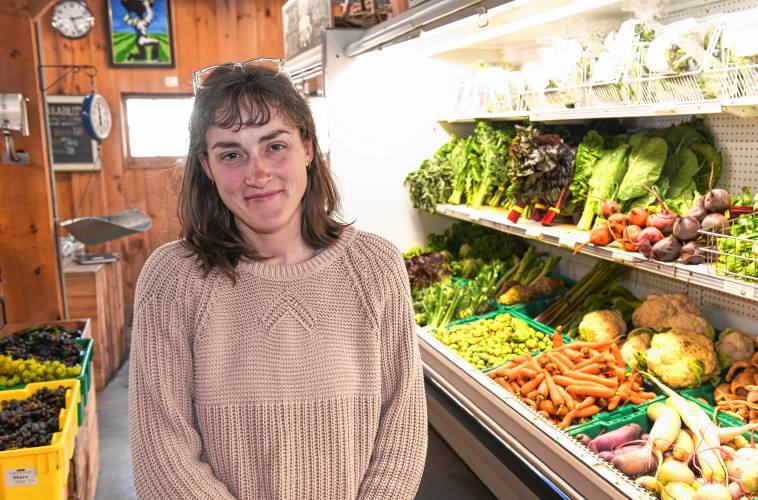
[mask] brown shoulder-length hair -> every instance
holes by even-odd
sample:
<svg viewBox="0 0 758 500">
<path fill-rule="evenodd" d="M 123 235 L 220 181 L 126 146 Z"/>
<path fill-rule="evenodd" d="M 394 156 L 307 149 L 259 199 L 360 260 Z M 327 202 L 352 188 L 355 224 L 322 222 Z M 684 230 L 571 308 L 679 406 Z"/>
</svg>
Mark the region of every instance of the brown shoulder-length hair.
<svg viewBox="0 0 758 500">
<path fill-rule="evenodd" d="M 184 246 L 198 257 L 206 274 L 216 267 L 235 282 L 237 264 L 242 256 L 256 261 L 264 258 L 244 240 L 236 225 L 233 214 L 223 203 L 214 185 L 203 170 L 200 159 L 207 156 L 206 132 L 211 125 L 238 130 L 243 127 L 266 125 L 275 111 L 299 132 L 302 140 L 312 142 L 314 156 L 307 173 L 307 185 L 301 205 L 302 235 L 307 244 L 315 248 L 325 248 L 332 244 L 349 224 L 337 219 L 340 212 L 340 197 L 330 170 L 319 148 L 314 121 L 309 105 L 293 85 L 287 76 L 265 67 L 234 68 L 229 66 L 219 66 L 204 80 L 202 87 L 196 94 L 189 126 L 189 149 L 178 202 L 178 218 L 181 225 L 181 236 Z"/>
</svg>

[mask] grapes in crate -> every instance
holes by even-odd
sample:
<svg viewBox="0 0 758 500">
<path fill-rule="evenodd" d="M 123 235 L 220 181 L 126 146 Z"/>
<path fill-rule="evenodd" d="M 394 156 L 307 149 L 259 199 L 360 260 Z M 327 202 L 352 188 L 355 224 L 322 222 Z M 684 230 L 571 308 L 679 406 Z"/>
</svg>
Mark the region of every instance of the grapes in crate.
<svg viewBox="0 0 758 500">
<path fill-rule="evenodd" d="M 71 367 L 80 363 L 80 355 L 83 349 L 76 341 L 77 337 L 74 332 L 60 328 L 40 328 L 23 330 L 0 340 L 0 353 L 15 359 L 28 359 L 32 358 L 38 361 L 56 361 Z"/>
<path fill-rule="evenodd" d="M 2 402 L 2 409 L 0 413 L 0 451 L 12 449 L 51 445 L 53 433 L 60 431 L 59 418 L 61 410 L 65 408 L 65 398 L 66 390 L 65 386 L 60 386 L 54 390 L 42 388 L 28 398 L 19 400 L 7 400 Z"/>
<path fill-rule="evenodd" d="M 81 366 L 68 366 L 58 361 L 39 361 L 32 358 L 28 359 L 14 359 L 10 356 L 0 354 L 0 386 L 14 386 L 19 384 L 23 384 L 46 381 L 79 376 L 81 372 Z"/>
</svg>

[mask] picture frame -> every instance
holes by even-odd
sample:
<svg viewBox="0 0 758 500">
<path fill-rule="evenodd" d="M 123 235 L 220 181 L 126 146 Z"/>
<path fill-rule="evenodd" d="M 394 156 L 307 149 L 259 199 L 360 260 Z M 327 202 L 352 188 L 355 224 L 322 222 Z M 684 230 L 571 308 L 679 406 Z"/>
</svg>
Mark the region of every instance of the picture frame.
<svg viewBox="0 0 758 500">
<path fill-rule="evenodd" d="M 80 171 L 99 171 L 101 167 L 101 159 L 100 148 L 96 140 L 92 139 L 85 131 L 81 116 L 81 112 L 84 95 L 46 95 L 46 103 L 50 133 L 50 147 L 52 151 L 53 163 L 53 170 L 65 172 Z"/>
<path fill-rule="evenodd" d="M 174 42 L 172 27 L 170 0 L 106 0 L 108 16 L 108 31 L 109 60 L 111 67 L 175 68 Z"/>
<path fill-rule="evenodd" d="M 333 27 L 332 8 L 331 0 L 288 0 L 282 7 L 282 15 L 284 34 L 284 45 L 285 61 L 290 62 L 294 59 L 301 57 L 320 46 L 323 42 L 323 31 Z"/>
</svg>

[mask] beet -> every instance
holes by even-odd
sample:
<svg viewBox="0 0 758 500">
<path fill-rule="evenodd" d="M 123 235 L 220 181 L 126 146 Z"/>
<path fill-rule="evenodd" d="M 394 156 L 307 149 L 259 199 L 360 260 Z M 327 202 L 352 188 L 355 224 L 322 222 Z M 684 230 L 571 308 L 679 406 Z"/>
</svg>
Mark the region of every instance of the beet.
<svg viewBox="0 0 758 500">
<path fill-rule="evenodd" d="M 635 225 L 640 227 L 644 227 L 646 223 L 649 216 L 649 212 L 644 208 L 640 207 L 636 207 L 631 209 L 628 214 L 628 223 L 631 225 Z"/>
<path fill-rule="evenodd" d="M 712 189 L 704 195 L 704 207 L 708 213 L 722 213 L 727 210 L 731 202 L 731 196 L 725 189 Z"/>
<path fill-rule="evenodd" d="M 655 260 L 665 262 L 670 262 L 679 258 L 681 249 L 681 245 L 677 239 L 672 236 L 668 236 L 652 246 L 652 258 Z"/>
<path fill-rule="evenodd" d="M 650 258 L 652 254 L 652 250 L 653 244 L 648 240 L 641 240 L 637 245 L 637 251 L 647 258 Z"/>
<path fill-rule="evenodd" d="M 702 264 L 706 259 L 706 252 L 704 252 L 696 241 L 691 241 L 682 246 L 680 253 L 680 262 L 690 265 Z"/>
<path fill-rule="evenodd" d="M 621 209 L 618 203 L 610 199 L 605 199 L 601 205 L 601 209 L 603 216 L 607 219 L 613 215 L 619 213 Z"/>
<path fill-rule="evenodd" d="M 654 227 L 648 227 L 641 231 L 637 238 L 638 245 L 644 241 L 649 241 L 652 246 L 664 238 L 664 236 L 661 231 Z"/>
<path fill-rule="evenodd" d="M 640 226 L 636 225 L 630 225 L 625 228 L 623 242 L 623 246 L 625 250 L 632 251 L 637 251 L 637 246 L 638 238 L 642 230 Z"/>
<path fill-rule="evenodd" d="M 694 217 L 687 216 L 676 221 L 673 227 L 673 235 L 678 239 L 685 242 L 697 239 L 698 235 L 698 231 L 700 228 L 700 222 Z"/>
<path fill-rule="evenodd" d="M 686 216 L 693 217 L 701 222 L 707 214 L 704 205 L 704 200 L 702 196 L 699 196 L 693 205 L 687 213 Z"/>
<path fill-rule="evenodd" d="M 717 213 L 711 213 L 706 216 L 703 220 L 700 227 L 704 230 L 709 230 L 712 232 L 722 232 L 725 224 L 727 220 L 723 214 Z"/>
<path fill-rule="evenodd" d="M 664 209 L 659 212 L 651 215 L 648 219 L 652 227 L 654 227 L 658 229 L 665 235 L 671 234 L 674 225 L 678 217 L 675 213 Z"/>
<path fill-rule="evenodd" d="M 608 218 L 608 224 L 615 241 L 623 239 L 624 235 L 624 231 L 627 225 L 627 216 L 622 213 L 616 213 Z"/>
</svg>

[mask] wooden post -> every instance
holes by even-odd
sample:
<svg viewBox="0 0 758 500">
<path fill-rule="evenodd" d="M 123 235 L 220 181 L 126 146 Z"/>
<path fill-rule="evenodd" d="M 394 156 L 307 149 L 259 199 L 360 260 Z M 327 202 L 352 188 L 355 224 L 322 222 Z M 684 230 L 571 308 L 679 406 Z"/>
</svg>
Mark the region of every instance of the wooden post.
<svg viewBox="0 0 758 500">
<path fill-rule="evenodd" d="M 46 135 L 37 70 L 38 52 L 32 19 L 28 10 L 0 6 L 0 93 L 21 93 L 28 99 L 27 106 L 30 133 L 28 137 L 14 136 L 15 148 L 30 153 L 30 165 L 0 165 L 0 278 L 3 284 L 8 322 L 40 321 L 63 318 L 64 311 L 54 218 Z"/>
</svg>

